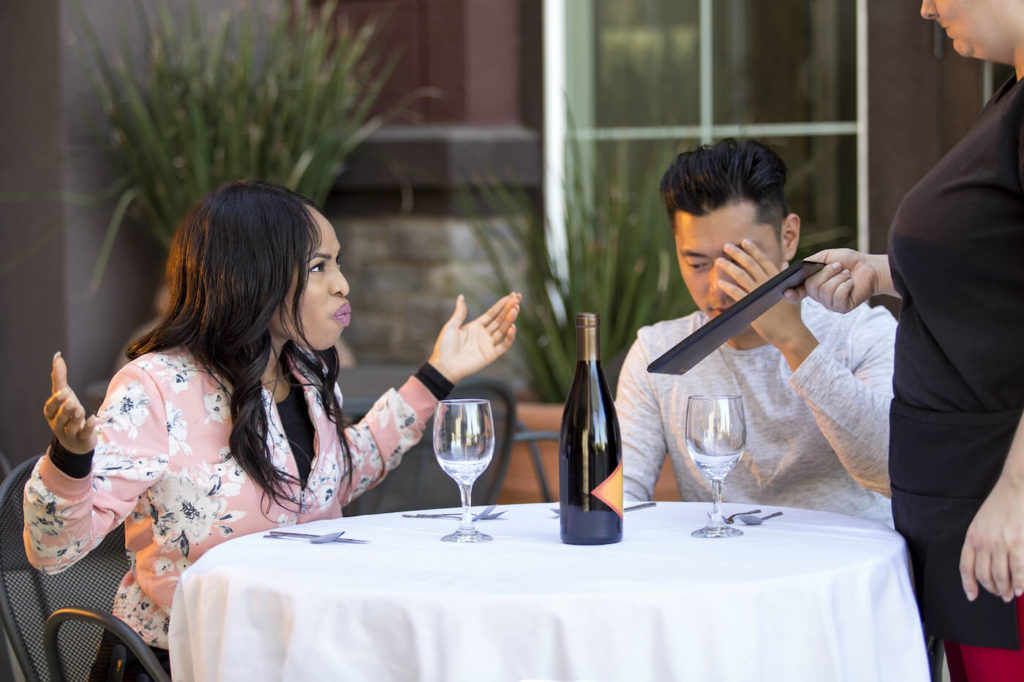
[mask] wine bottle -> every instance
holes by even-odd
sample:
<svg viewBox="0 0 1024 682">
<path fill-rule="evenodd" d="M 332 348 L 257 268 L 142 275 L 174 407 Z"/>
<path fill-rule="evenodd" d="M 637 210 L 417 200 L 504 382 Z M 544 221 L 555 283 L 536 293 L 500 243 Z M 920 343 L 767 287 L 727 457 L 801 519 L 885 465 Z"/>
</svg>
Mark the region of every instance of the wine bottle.
<svg viewBox="0 0 1024 682">
<path fill-rule="evenodd" d="M 623 487 L 620 434 L 612 397 L 601 367 L 599 351 L 599 316 L 594 313 L 578 313 L 576 319 L 578 360 L 573 381 L 566 401 L 560 429 L 559 448 L 560 525 L 562 542 L 573 544 L 606 544 L 620 541 L 622 536 Z"/>
</svg>

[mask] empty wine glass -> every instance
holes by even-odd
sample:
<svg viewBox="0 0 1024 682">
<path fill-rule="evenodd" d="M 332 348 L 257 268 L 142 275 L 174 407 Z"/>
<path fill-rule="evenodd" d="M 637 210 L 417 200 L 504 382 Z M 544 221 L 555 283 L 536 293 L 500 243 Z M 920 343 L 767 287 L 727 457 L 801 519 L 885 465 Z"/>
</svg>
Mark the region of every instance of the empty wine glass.
<svg viewBox="0 0 1024 682">
<path fill-rule="evenodd" d="M 690 534 L 695 537 L 712 538 L 742 535 L 742 531 L 726 523 L 720 512 L 723 480 L 740 458 L 745 444 L 745 421 L 742 397 L 738 395 L 706 395 L 689 397 L 686 412 L 686 443 L 689 456 L 711 483 L 713 506 L 708 525 Z"/>
<path fill-rule="evenodd" d="M 466 543 L 490 541 L 493 537 L 475 530 L 471 513 L 471 491 L 474 482 L 487 467 L 492 457 L 494 446 L 494 431 L 490 402 L 484 399 L 441 400 L 435 408 L 433 432 L 433 443 L 436 457 L 441 467 L 460 487 L 462 511 L 460 527 L 454 532 L 443 537 L 441 541 Z"/>
</svg>

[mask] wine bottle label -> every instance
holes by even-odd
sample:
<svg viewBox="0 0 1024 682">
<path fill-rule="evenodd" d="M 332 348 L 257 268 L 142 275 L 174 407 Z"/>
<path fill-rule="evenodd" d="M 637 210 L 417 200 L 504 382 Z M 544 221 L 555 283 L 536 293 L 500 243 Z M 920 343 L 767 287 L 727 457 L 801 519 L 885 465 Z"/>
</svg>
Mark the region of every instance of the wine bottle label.
<svg viewBox="0 0 1024 682">
<path fill-rule="evenodd" d="M 621 519 L 623 512 L 623 484 L 622 463 L 620 459 L 619 464 L 613 472 L 601 483 L 590 492 L 617 513 Z"/>
</svg>

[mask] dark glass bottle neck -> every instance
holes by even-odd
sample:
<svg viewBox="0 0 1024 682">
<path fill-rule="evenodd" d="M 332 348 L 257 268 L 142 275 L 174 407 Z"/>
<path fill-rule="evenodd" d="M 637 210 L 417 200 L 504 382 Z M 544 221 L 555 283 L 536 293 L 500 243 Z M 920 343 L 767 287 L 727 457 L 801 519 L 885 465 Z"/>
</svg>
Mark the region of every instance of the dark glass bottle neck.
<svg viewBox="0 0 1024 682">
<path fill-rule="evenodd" d="M 599 361 L 600 357 L 599 338 L 599 328 L 596 325 L 592 326 L 577 326 L 577 340 L 578 362 L 588 362 Z"/>
</svg>

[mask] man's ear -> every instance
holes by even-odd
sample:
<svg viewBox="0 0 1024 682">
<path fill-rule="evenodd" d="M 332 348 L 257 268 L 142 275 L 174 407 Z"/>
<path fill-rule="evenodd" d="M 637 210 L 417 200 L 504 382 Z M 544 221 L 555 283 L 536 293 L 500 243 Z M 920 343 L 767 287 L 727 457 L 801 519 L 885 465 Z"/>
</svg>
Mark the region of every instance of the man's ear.
<svg viewBox="0 0 1024 682">
<path fill-rule="evenodd" d="M 793 259 L 797 249 L 800 233 L 800 219 L 798 215 L 794 213 L 789 213 L 783 221 L 780 231 L 780 241 L 782 248 L 782 253 L 784 261 L 789 262 Z"/>
</svg>

